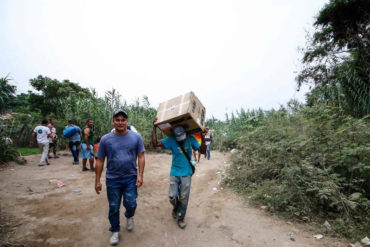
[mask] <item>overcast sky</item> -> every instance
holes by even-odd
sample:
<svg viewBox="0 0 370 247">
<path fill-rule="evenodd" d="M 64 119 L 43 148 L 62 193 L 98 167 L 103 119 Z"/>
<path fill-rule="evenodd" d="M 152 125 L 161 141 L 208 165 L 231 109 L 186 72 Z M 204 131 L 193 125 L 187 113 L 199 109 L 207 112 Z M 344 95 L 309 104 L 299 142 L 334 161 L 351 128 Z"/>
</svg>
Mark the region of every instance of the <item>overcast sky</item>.
<svg viewBox="0 0 370 247">
<path fill-rule="evenodd" d="M 328 0 L 261 0 L 257 1 L 245 0 L 189 0 L 185 1 L 165 0 L 112 1 L 74 0 L 32 0 L 0 0 L 0 78 L 9 74 L 20 93 L 30 89 L 29 78 L 35 78 L 39 74 L 60 80 L 68 79 L 85 87 L 94 87 L 98 92 L 99 96 L 103 96 L 105 91 L 116 88 L 129 103 L 136 98 L 148 95 L 151 106 L 157 107 L 160 102 L 190 91 L 195 93 L 207 109 L 207 117 L 224 118 L 225 113 L 240 109 L 277 108 L 292 98 L 303 100 L 305 90 L 296 93 L 295 73 L 300 67 L 300 54 L 297 48 L 305 45 L 306 30 L 311 30 L 314 17 Z"/>
</svg>

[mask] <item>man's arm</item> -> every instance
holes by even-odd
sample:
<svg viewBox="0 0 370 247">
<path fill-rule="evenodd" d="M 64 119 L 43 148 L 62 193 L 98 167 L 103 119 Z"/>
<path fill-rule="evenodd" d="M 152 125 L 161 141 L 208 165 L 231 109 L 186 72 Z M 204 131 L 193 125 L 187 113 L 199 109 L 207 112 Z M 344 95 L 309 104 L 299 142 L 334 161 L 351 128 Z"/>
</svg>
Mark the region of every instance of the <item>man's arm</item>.
<svg viewBox="0 0 370 247">
<path fill-rule="evenodd" d="M 87 145 L 87 149 L 89 150 L 91 149 L 90 144 L 88 140 L 88 138 L 90 133 L 90 129 L 89 128 L 85 128 L 83 132 L 85 144 Z"/>
<path fill-rule="evenodd" d="M 154 147 L 163 147 L 163 143 L 162 142 L 157 140 L 156 127 L 155 123 L 157 120 L 157 119 L 156 117 L 153 121 L 152 139 L 152 143 Z"/>
<path fill-rule="evenodd" d="M 145 165 L 145 157 L 144 153 L 139 153 L 138 156 L 138 166 L 139 170 L 136 184 L 138 186 L 136 187 L 141 187 L 143 183 L 143 177 Z"/>
<path fill-rule="evenodd" d="M 35 132 L 32 132 L 30 142 L 29 146 L 30 144 L 30 147 L 32 147 L 34 143 L 34 139 L 36 134 Z"/>
<path fill-rule="evenodd" d="M 102 186 L 100 182 L 100 180 L 104 164 L 105 158 L 105 157 L 103 158 L 97 158 L 97 160 L 95 166 L 95 173 L 96 177 L 95 182 L 95 190 L 97 194 L 100 194 L 101 189 L 102 191 Z"/>
</svg>

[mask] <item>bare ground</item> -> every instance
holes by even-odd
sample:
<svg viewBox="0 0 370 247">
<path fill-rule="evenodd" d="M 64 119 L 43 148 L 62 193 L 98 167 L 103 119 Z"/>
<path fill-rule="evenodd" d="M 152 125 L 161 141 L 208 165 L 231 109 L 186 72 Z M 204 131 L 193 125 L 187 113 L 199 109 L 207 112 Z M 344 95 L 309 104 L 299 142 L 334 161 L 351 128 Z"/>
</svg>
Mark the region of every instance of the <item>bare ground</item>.
<svg viewBox="0 0 370 247">
<path fill-rule="evenodd" d="M 139 189 L 138 206 L 135 217 L 135 229 L 131 232 L 125 231 L 125 218 L 121 212 L 121 241 L 119 246 L 141 246 L 145 247 L 156 246 L 210 246 L 214 247 L 237 246 L 276 246 L 280 247 L 301 246 L 347 246 L 345 241 L 326 237 L 318 241 L 313 237 L 314 233 L 305 225 L 289 222 L 270 215 L 262 209 L 252 207 L 238 196 L 220 186 L 221 173 L 228 163 L 227 155 L 213 151 L 211 160 L 202 159 L 193 178 L 192 188 L 186 220 L 188 225 L 185 230 L 179 229 L 171 216 L 171 208 L 167 196 L 171 156 L 167 154 L 147 153 L 143 187 Z M 72 166 L 72 156 L 65 154 L 61 158 L 52 160 L 50 166 L 38 167 L 39 155 L 27 156 L 28 163 L 24 166 L 10 164 L 0 169 L 0 209 L 3 234 L 1 238 L 2 246 L 14 246 L 19 243 L 28 246 L 109 246 L 109 236 L 108 205 L 104 186 L 101 194 L 97 195 L 94 190 L 94 172 L 81 172 L 81 166 Z M 295 241 L 290 240 L 289 232 L 294 232 Z M 58 188 L 58 181 L 64 182 L 65 186 Z M 71 190 L 78 190 L 82 192 L 75 193 Z"/>
</svg>

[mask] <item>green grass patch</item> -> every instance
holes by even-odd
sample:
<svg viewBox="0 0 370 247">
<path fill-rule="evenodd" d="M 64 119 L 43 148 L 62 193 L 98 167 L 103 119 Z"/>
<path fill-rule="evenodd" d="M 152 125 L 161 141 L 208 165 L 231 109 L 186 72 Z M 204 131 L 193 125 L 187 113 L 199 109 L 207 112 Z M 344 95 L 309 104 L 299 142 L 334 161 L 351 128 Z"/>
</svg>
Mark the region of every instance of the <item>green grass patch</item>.
<svg viewBox="0 0 370 247">
<path fill-rule="evenodd" d="M 17 151 L 23 156 L 26 156 L 38 154 L 40 153 L 39 148 L 33 147 L 32 148 L 28 147 L 17 147 Z"/>
</svg>

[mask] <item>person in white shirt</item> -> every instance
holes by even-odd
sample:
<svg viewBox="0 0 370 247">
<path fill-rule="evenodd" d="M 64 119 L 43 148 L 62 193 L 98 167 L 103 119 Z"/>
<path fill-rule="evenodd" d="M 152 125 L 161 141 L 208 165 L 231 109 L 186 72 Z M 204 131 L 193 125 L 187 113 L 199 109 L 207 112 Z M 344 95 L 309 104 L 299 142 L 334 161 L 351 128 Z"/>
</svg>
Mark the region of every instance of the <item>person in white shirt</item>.
<svg viewBox="0 0 370 247">
<path fill-rule="evenodd" d="M 32 147 L 34 143 L 34 139 L 36 136 L 37 142 L 38 144 L 42 153 L 41 160 L 40 158 L 39 166 L 48 165 L 50 164 L 48 160 L 49 142 L 49 137 L 53 139 L 52 134 L 50 130 L 47 126 L 48 122 L 47 120 L 42 120 L 41 125 L 36 127 L 33 131 L 30 141 L 30 146 Z"/>
</svg>

